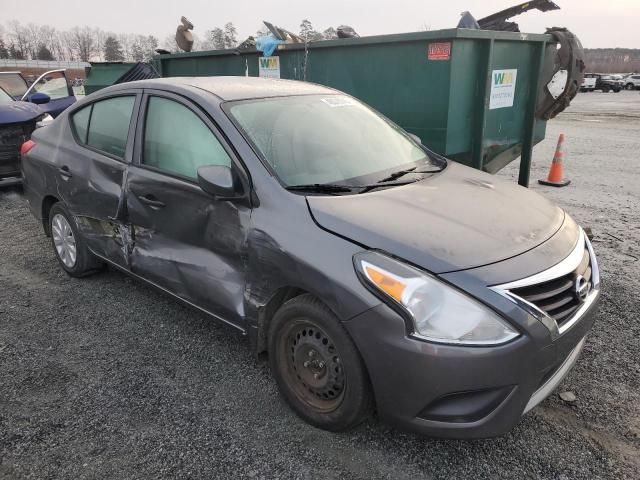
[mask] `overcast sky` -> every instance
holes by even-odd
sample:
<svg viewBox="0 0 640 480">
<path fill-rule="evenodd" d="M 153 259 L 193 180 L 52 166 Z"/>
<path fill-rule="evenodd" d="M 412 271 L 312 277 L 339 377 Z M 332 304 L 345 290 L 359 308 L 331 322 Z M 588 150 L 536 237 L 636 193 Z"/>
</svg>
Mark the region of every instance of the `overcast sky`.
<svg viewBox="0 0 640 480">
<path fill-rule="evenodd" d="M 182 14 L 195 24 L 194 31 L 201 36 L 204 31 L 231 21 L 237 26 L 240 41 L 260 28 L 262 19 L 297 32 L 302 19 L 307 17 L 318 31 L 341 24 L 351 25 L 362 35 L 369 35 L 455 27 L 462 11 L 469 10 L 477 19 L 523 1 L 523 0 L 319 0 L 313 2 L 302 0 L 228 0 L 164 0 L 146 1 L 124 0 L 57 0 L 0 0 L 0 22 L 15 19 L 23 23 L 49 24 L 61 30 L 85 25 L 119 33 L 153 34 L 162 39 L 174 32 Z M 563 10 L 545 13 L 533 11 L 516 18 L 523 32 L 542 33 L 548 26 L 564 26 L 575 32 L 585 47 L 617 47 L 640 48 L 640 0 L 555 0 Z"/>
</svg>

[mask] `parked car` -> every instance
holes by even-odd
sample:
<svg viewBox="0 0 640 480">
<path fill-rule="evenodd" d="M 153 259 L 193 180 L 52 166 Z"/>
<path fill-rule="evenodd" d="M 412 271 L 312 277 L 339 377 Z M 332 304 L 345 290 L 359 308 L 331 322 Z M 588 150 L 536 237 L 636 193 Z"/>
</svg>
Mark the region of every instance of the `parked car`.
<svg viewBox="0 0 640 480">
<path fill-rule="evenodd" d="M 85 276 L 108 264 L 245 333 L 254 353 L 267 353 L 280 392 L 295 412 L 309 423 L 334 432 L 355 426 L 376 409 L 383 420 L 430 435 L 467 438 L 500 435 L 511 429 L 523 415 L 550 394 L 576 362 L 592 324 L 601 286 L 596 258 L 587 236 L 568 214 L 531 190 L 442 158 L 375 111 L 341 92 L 310 83 L 242 77 L 212 77 L 145 80 L 108 87 L 79 101 L 23 146 L 24 191 L 32 213 L 41 221 L 62 269 L 72 276 Z"/>
<path fill-rule="evenodd" d="M 600 90 L 605 93 L 612 91 L 616 93 L 620 92 L 624 85 L 620 81 L 615 79 L 612 75 L 608 75 L 587 73 L 584 77 L 586 79 L 595 79 L 596 81 L 595 86 L 593 90 Z"/>
<path fill-rule="evenodd" d="M 20 147 L 31 135 L 38 125 L 43 125 L 53 119 L 43 112 L 38 103 L 47 101 L 47 96 L 43 94 L 36 94 L 33 99 L 34 103 L 16 101 L 0 86 L 0 187 L 20 183 Z"/>
<path fill-rule="evenodd" d="M 42 111 L 50 115 L 54 118 L 76 101 L 72 88 L 68 80 L 64 69 L 58 69 L 49 71 L 44 73 L 34 81 L 30 83 L 24 78 L 20 72 L 0 72 L 0 86 L 16 100 L 25 101 L 30 101 L 33 95 L 39 93 L 44 93 L 50 98 L 49 102 L 45 104 L 41 104 Z"/>
<path fill-rule="evenodd" d="M 597 80 L 594 76 L 588 77 L 585 75 L 583 78 L 580 90 L 582 92 L 591 92 L 595 90 Z"/>
<path fill-rule="evenodd" d="M 628 90 L 633 90 L 640 89 L 640 74 L 633 74 L 626 76 L 624 79 L 625 88 Z"/>
</svg>

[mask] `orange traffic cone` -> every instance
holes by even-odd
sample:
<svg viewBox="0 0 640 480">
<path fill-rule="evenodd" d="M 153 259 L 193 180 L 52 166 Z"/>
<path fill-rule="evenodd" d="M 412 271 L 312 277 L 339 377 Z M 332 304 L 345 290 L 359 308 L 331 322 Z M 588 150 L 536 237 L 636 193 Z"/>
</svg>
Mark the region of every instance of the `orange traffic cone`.
<svg viewBox="0 0 640 480">
<path fill-rule="evenodd" d="M 565 186 L 569 184 L 571 180 L 565 179 L 564 174 L 564 134 L 560 134 L 555 154 L 546 180 L 538 180 L 540 184 L 545 185 L 559 187 Z"/>
</svg>

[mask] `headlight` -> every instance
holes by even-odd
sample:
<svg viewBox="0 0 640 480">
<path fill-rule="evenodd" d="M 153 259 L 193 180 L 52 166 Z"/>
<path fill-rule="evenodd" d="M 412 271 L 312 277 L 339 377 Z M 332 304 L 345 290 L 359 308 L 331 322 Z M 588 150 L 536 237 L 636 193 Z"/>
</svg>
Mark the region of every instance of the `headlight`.
<svg viewBox="0 0 640 480">
<path fill-rule="evenodd" d="M 48 114 L 42 114 L 37 120 L 36 124 L 36 128 L 38 128 L 43 127 L 48 125 L 54 120 L 52 116 Z"/>
<path fill-rule="evenodd" d="M 430 275 L 417 269 L 377 252 L 363 252 L 354 257 L 355 265 L 361 279 L 385 298 L 408 313 L 411 318 L 415 332 L 418 336 L 430 341 L 451 344 L 480 345 L 493 345 L 506 343 L 520 334 L 488 308 L 459 291 Z"/>
</svg>

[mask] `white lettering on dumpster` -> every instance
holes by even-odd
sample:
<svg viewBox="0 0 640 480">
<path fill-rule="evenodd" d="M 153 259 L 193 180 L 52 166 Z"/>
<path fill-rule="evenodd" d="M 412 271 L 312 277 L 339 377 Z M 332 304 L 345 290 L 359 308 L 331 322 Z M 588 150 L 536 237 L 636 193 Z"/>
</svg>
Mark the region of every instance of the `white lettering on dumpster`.
<svg viewBox="0 0 640 480">
<path fill-rule="evenodd" d="M 280 79 L 280 64 L 278 56 L 273 56 L 271 57 L 258 57 L 259 65 L 259 77 L 268 78 L 273 78 Z"/>
<path fill-rule="evenodd" d="M 507 108 L 513 106 L 514 102 L 515 92 L 517 73 L 517 69 L 510 69 L 506 70 L 492 70 L 491 85 L 489 109 Z"/>
</svg>

